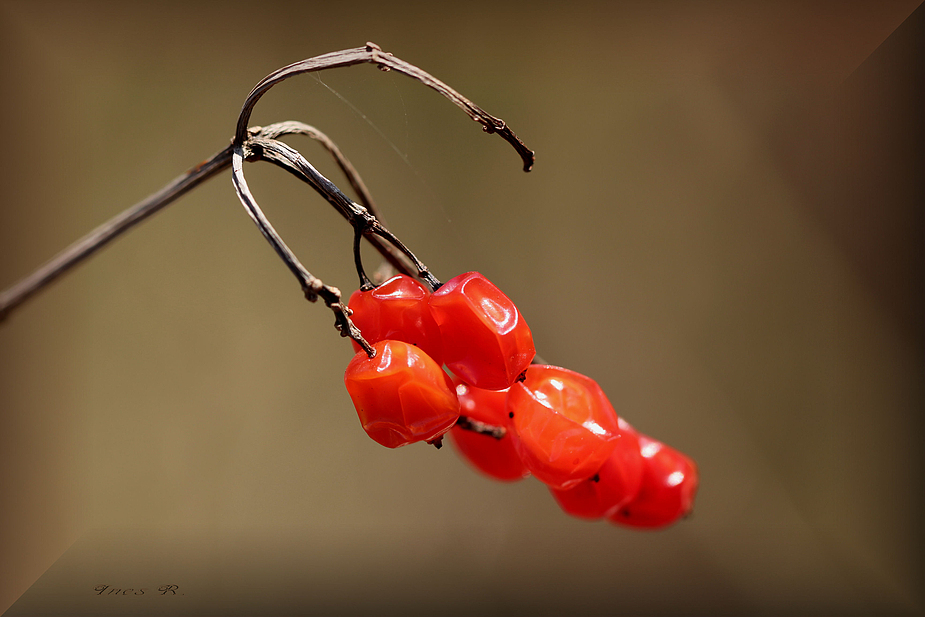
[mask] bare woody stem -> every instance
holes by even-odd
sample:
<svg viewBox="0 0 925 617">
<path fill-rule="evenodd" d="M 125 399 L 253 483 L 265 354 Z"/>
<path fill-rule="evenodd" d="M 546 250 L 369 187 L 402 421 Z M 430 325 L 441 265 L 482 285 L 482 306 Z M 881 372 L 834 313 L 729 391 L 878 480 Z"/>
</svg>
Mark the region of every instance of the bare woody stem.
<svg viewBox="0 0 925 617">
<path fill-rule="evenodd" d="M 272 73 L 259 82 L 252 90 L 245 101 L 238 119 L 234 141 L 234 145 L 241 145 L 247 138 L 247 126 L 252 112 L 256 104 L 263 95 L 275 85 L 293 76 L 332 68 L 345 67 L 366 63 L 376 64 L 382 70 L 394 70 L 410 77 L 435 90 L 459 107 L 473 119 L 481 124 L 485 132 L 498 134 L 512 145 L 522 158 L 524 171 L 531 171 L 535 160 L 535 154 L 510 129 L 503 120 L 487 113 L 474 103 L 443 82 L 424 71 L 382 50 L 377 44 L 369 42 L 363 47 L 333 52 L 291 64 Z"/>
<path fill-rule="evenodd" d="M 368 288 L 371 284 L 363 268 L 359 250 L 360 238 L 365 235 L 385 239 L 415 265 L 418 277 L 436 290 L 441 284 L 418 258 L 366 208 L 354 202 L 318 171 L 296 150 L 278 140 L 251 136 L 243 144 L 234 147 L 232 166 L 234 186 L 240 201 L 274 250 L 298 280 L 307 299 L 313 302 L 320 296 L 335 315 L 335 326 L 343 336 L 348 336 L 357 342 L 371 358 L 377 353 L 350 319 L 350 310 L 343 304 L 340 291 L 323 283 L 306 269 L 278 234 L 264 214 L 250 191 L 244 175 L 243 164 L 245 160 L 265 160 L 276 164 L 307 183 L 319 193 L 349 221 L 354 229 L 354 255 L 361 288 Z"/>
<path fill-rule="evenodd" d="M 522 159 L 525 171 L 531 171 L 535 156 L 500 119 L 490 115 L 444 83 L 418 68 L 383 52 L 377 44 L 367 43 L 365 47 L 331 53 L 301 61 L 275 71 L 258 83 L 247 97 L 240 113 L 234 138 L 233 179 L 238 197 L 264 236 L 300 283 L 307 298 L 313 302 L 320 295 L 335 313 L 336 325 L 342 336 L 349 336 L 358 342 L 371 358 L 376 353 L 349 318 L 349 311 L 341 301 L 339 290 L 327 286 L 309 273 L 279 236 L 265 216 L 248 188 L 243 170 L 243 160 L 258 158 L 275 163 L 308 183 L 349 220 L 355 229 L 354 254 L 361 287 L 368 287 L 370 282 L 363 268 L 359 248 L 360 235 L 382 238 L 408 258 L 415 266 L 418 276 L 435 291 L 442 285 L 415 255 L 368 210 L 354 203 L 295 150 L 274 139 L 266 139 L 248 133 L 247 126 L 254 108 L 262 96 L 274 86 L 291 77 L 306 73 L 364 63 L 376 63 L 381 70 L 394 69 L 434 89 L 465 111 L 471 118 L 481 123 L 487 133 L 497 132 L 516 149 Z"/>
<path fill-rule="evenodd" d="M 160 190 L 134 205 L 100 226 L 62 251 L 37 270 L 0 294 L 0 322 L 24 302 L 71 269 L 135 226 L 163 209 L 191 190 L 229 167 L 231 163 L 233 147 L 228 146 L 175 179 Z M 289 134 L 306 135 L 319 142 L 333 157 L 366 208 L 376 216 L 380 216 L 373 199 L 357 171 L 332 140 L 319 130 L 301 122 L 283 122 L 263 127 L 251 127 L 249 135 L 273 138 Z M 416 269 L 403 254 L 381 238 L 367 236 L 375 248 L 399 271 L 411 275 Z"/>
<path fill-rule="evenodd" d="M 349 318 L 350 311 L 341 300 L 341 293 L 337 288 L 326 285 L 319 279 L 308 272 L 284 242 L 266 218 L 250 191 L 243 173 L 243 166 L 245 155 L 244 147 L 247 143 L 242 146 L 235 146 L 232 157 L 232 170 L 234 187 L 240 200 L 262 233 L 300 283 L 306 298 L 313 303 L 320 297 L 335 314 L 335 327 L 340 331 L 342 336 L 348 336 L 359 343 L 370 357 L 375 356 L 375 350 L 362 336 L 359 330 Z"/>
<path fill-rule="evenodd" d="M 233 147 L 229 146 L 175 179 L 163 188 L 97 228 L 64 250 L 36 271 L 0 294 L 0 321 L 4 320 L 14 309 L 43 288 L 119 236 L 162 209 L 206 180 L 227 168 L 231 162 Z"/>
<path fill-rule="evenodd" d="M 234 184 L 239 197 L 264 234 L 290 269 L 298 278 L 307 297 L 311 300 L 321 297 L 335 313 L 336 325 L 343 335 L 352 337 L 370 353 L 371 349 L 349 318 L 349 310 L 340 301 L 339 290 L 322 284 L 302 266 L 266 220 L 249 191 L 243 176 L 243 159 L 260 148 L 261 156 L 282 166 L 309 183 L 345 216 L 356 229 L 356 243 L 361 235 L 365 236 L 395 268 L 407 274 L 417 271 L 417 275 L 435 289 L 441 284 L 397 237 L 386 229 L 366 188 L 353 167 L 326 136 L 310 126 L 295 122 L 248 129 L 247 125 L 255 105 L 270 88 L 290 77 L 309 72 L 364 63 L 374 63 L 382 70 L 395 70 L 417 80 L 440 93 L 462 109 L 488 133 L 497 133 L 514 147 L 521 157 L 525 172 L 533 168 L 534 155 L 506 125 L 504 121 L 489 114 L 441 81 L 418 68 L 385 52 L 372 42 L 364 47 L 336 52 L 301 61 L 276 71 L 257 84 L 246 99 L 239 117 L 232 145 L 183 174 L 165 187 L 98 228 L 66 249 L 34 273 L 0 294 L 0 322 L 27 299 L 114 239 L 230 165 L 234 166 Z M 334 156 L 365 206 L 360 206 L 345 196 L 323 176 L 306 173 L 303 163 L 314 170 L 298 153 L 274 138 L 293 133 L 305 134 L 319 140 Z M 365 278 L 356 244 L 355 253 L 362 284 Z"/>
<path fill-rule="evenodd" d="M 359 199 L 360 203 L 378 220 L 386 226 L 384 217 L 362 179 L 352 164 L 342 153 L 335 143 L 326 135 L 314 127 L 297 121 L 286 121 L 263 127 L 250 127 L 249 134 L 252 138 L 259 137 L 276 140 L 279 136 L 296 134 L 308 136 L 322 145 L 333 157 Z M 407 275 L 413 275 L 415 268 L 401 252 L 378 236 L 366 235 L 367 239 L 395 270 Z"/>
<path fill-rule="evenodd" d="M 260 137 L 251 137 L 243 144 L 242 152 L 247 159 L 258 158 L 274 163 L 289 171 L 309 184 L 349 221 L 358 233 L 370 238 L 380 238 L 385 240 L 411 262 L 416 270 L 416 275 L 435 290 L 440 287 L 441 283 L 401 240 L 393 234 L 366 208 L 354 202 L 340 191 L 337 186 L 317 171 L 298 151 L 279 141 Z M 362 268 L 358 263 L 361 285 L 365 283 Z M 258 226 L 262 224 L 257 220 Z"/>
</svg>

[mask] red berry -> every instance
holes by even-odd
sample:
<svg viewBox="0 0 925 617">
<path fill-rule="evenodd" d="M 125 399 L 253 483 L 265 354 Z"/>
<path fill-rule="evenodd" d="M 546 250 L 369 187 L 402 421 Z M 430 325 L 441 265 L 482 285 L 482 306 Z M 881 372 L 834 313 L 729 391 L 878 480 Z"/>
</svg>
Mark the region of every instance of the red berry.
<svg viewBox="0 0 925 617">
<path fill-rule="evenodd" d="M 363 428 L 372 439 L 386 447 L 395 448 L 419 441 L 433 441 L 451 428 L 459 417 L 459 405 L 453 384 L 446 373 L 426 354 L 415 346 L 401 341 L 385 340 L 374 344 L 377 355 L 371 359 L 363 352 L 357 353 L 348 365 L 345 374 L 345 385 L 356 409 Z"/>
<path fill-rule="evenodd" d="M 431 314 L 428 302 L 431 293 L 423 284 L 408 276 L 399 274 L 389 279 L 374 289 L 367 291 L 354 291 L 347 306 L 353 311 L 352 319 L 367 341 L 373 343 L 383 340 L 399 340 L 419 347 L 439 365 L 443 364 L 439 329 Z M 353 341 L 354 350 L 358 352 L 362 348 Z"/>
<path fill-rule="evenodd" d="M 615 449 L 622 433 L 617 416 L 606 396 L 594 380 L 564 368 L 534 364 L 526 370 L 526 379 L 513 385 L 508 393 L 507 408 L 512 415 L 517 452 L 531 473 L 549 486 L 562 489 L 569 488 L 595 475 Z"/>
<path fill-rule="evenodd" d="M 514 481 L 522 479 L 530 475 L 514 448 L 510 422 L 505 406 L 507 390 L 495 391 L 482 389 L 457 381 L 456 391 L 460 405 L 460 415 L 484 424 L 505 428 L 506 434 L 499 439 L 489 434 L 475 432 L 457 425 L 450 431 L 450 435 L 457 450 L 471 465 L 488 476 L 501 481 Z"/>
<path fill-rule="evenodd" d="M 531 333 L 512 301 L 477 271 L 456 276 L 431 295 L 430 306 L 435 320 L 439 327 L 443 344 L 444 359 L 449 369 L 467 383 L 483 389 L 501 390 L 509 387 L 530 363 L 535 355 L 535 349 Z"/>
<path fill-rule="evenodd" d="M 634 498 L 640 489 L 643 469 L 643 461 L 640 453 L 638 433 L 620 418 L 618 422 L 621 434 L 612 453 L 595 476 L 567 489 L 550 488 L 551 493 L 565 512 L 576 517 L 594 520 L 610 515 Z"/>
<path fill-rule="evenodd" d="M 653 528 L 666 526 L 689 514 L 692 510 L 695 496 L 699 482 L 699 473 L 693 460 L 676 450 L 644 435 L 639 435 L 640 450 L 643 460 L 643 474 L 641 487 L 636 497 L 609 517 L 610 521 L 634 527 Z"/>
</svg>

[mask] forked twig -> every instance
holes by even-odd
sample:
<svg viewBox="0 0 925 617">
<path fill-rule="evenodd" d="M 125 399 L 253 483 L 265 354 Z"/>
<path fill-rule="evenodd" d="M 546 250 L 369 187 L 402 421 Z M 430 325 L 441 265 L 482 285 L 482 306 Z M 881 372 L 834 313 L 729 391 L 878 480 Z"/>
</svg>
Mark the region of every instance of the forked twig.
<svg viewBox="0 0 925 617">
<path fill-rule="evenodd" d="M 438 288 L 441 284 L 405 244 L 387 229 L 375 215 L 366 208 L 354 202 L 340 191 L 337 186 L 317 171 L 298 151 L 279 141 L 260 137 L 251 137 L 243 144 L 242 152 L 247 160 L 260 159 L 274 163 L 289 171 L 309 184 L 349 221 L 359 235 L 384 239 L 413 264 L 417 277 L 424 281 L 434 289 Z M 358 263 L 362 281 L 362 266 Z"/>
<path fill-rule="evenodd" d="M 299 281 L 306 298 L 313 303 L 320 296 L 335 315 L 335 326 L 343 336 L 348 336 L 359 343 L 370 357 L 375 356 L 375 350 L 362 336 L 359 330 L 349 318 L 350 311 L 341 300 L 341 293 L 337 288 L 326 285 L 319 279 L 310 274 L 281 238 L 266 218 L 250 191 L 243 173 L 243 164 L 245 156 L 243 146 L 235 146 L 232 155 L 232 170 L 234 187 L 240 200 L 265 237 Z"/>
<path fill-rule="evenodd" d="M 62 251 L 37 270 L 0 294 L 0 323 L 15 309 L 58 278 L 121 235 L 169 205 L 191 190 L 231 166 L 233 146 L 229 146 L 182 174 L 160 190 L 134 205 L 100 226 Z M 357 171 L 332 140 L 321 131 L 304 123 L 288 121 L 250 129 L 250 135 L 276 138 L 284 135 L 295 134 L 305 135 L 319 142 L 333 157 L 366 208 L 378 216 L 378 210 L 369 192 Z M 414 266 L 392 246 L 378 238 L 369 238 L 375 248 L 399 271 L 408 274 L 414 274 Z"/>
<path fill-rule="evenodd" d="M 273 139 L 286 135 L 307 135 L 322 145 L 332 156 L 350 184 L 362 205 L 378 220 L 385 226 L 385 219 L 356 169 L 330 138 L 316 128 L 298 121 L 286 121 L 263 127 L 250 127 L 249 136 Z M 366 235 L 367 239 L 380 253 L 393 268 L 406 275 L 413 275 L 415 268 L 401 252 L 378 236 Z"/>
<path fill-rule="evenodd" d="M 356 232 L 354 251 L 362 285 L 369 282 L 362 268 L 359 251 L 359 236 L 365 236 L 395 268 L 407 274 L 414 273 L 436 290 L 440 283 L 401 241 L 384 226 L 371 196 L 356 171 L 330 139 L 313 127 L 297 122 L 288 122 L 249 129 L 247 125 L 256 103 L 273 86 L 293 76 L 315 71 L 364 63 L 373 63 L 383 70 L 395 70 L 417 80 L 440 93 L 481 124 L 486 132 L 499 134 L 514 147 L 521 157 L 525 172 L 533 168 L 534 155 L 501 119 L 489 114 L 441 81 L 418 68 L 385 52 L 372 42 L 363 47 L 336 52 L 301 61 L 278 70 L 260 81 L 247 97 L 240 113 L 232 144 L 179 177 L 162 189 L 101 226 L 63 251 L 35 272 L 0 294 L 0 321 L 6 318 L 12 310 L 60 276 L 123 233 L 165 207 L 202 182 L 232 165 L 235 192 L 263 234 L 299 281 L 307 298 L 313 302 L 320 296 L 335 313 L 335 325 L 343 335 L 352 337 L 371 355 L 372 349 L 349 319 L 349 310 L 343 305 L 338 289 L 325 285 L 306 270 L 277 234 L 258 206 L 244 179 L 243 166 L 245 159 L 261 159 L 274 162 L 310 184 L 350 221 Z M 332 183 L 314 169 L 298 152 L 276 139 L 285 134 L 305 134 L 319 141 L 335 158 L 359 197 L 362 206 L 348 198 Z"/>
<path fill-rule="evenodd" d="M 354 252 L 356 265 L 362 289 L 369 286 L 370 282 L 363 268 L 359 250 L 360 236 L 370 236 L 386 240 L 405 257 L 413 263 L 419 277 L 436 290 L 441 284 L 420 260 L 366 208 L 354 202 L 340 191 L 338 187 L 316 170 L 297 150 L 275 139 L 268 139 L 258 136 L 250 136 L 242 145 L 234 147 L 232 162 L 233 183 L 239 199 L 264 236 L 300 283 L 307 300 L 314 302 L 320 295 L 335 314 L 335 326 L 343 336 L 348 336 L 357 342 L 371 358 L 377 353 L 362 336 L 360 331 L 350 319 L 350 311 L 343 303 L 338 289 L 324 284 L 306 269 L 277 233 L 261 209 L 250 191 L 243 172 L 243 161 L 248 160 L 265 160 L 278 165 L 309 184 L 351 223 L 355 231 Z"/>
</svg>

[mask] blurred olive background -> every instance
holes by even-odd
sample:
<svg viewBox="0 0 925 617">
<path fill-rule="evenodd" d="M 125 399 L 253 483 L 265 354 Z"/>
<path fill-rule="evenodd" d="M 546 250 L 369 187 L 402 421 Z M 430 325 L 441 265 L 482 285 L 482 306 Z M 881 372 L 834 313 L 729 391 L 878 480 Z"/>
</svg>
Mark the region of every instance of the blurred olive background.
<svg viewBox="0 0 925 617">
<path fill-rule="evenodd" d="M 0 331 L 0 610 L 8 608 L 73 544 L 71 581 L 81 590 L 177 583 L 188 591 L 177 613 L 630 614 L 919 614 L 923 606 L 921 437 L 923 400 L 921 10 L 916 2 L 308 3 L 191 3 L 3 2 L 0 6 L 1 118 L 0 288 L 9 286 L 74 240 L 227 144 L 246 93 L 266 73 L 298 59 L 373 42 L 434 74 L 506 122 L 538 153 L 535 171 L 524 175 L 516 153 L 435 93 L 403 76 L 362 66 L 293 79 L 266 95 L 253 116 L 254 125 L 296 118 L 326 130 L 358 167 L 396 233 L 443 279 L 468 270 L 481 270 L 518 303 L 546 360 L 595 377 L 631 424 L 695 457 L 703 475 L 695 517 L 664 532 L 643 533 L 567 518 L 537 481 L 502 486 L 475 474 L 448 448 L 383 449 L 363 434 L 341 381 L 351 346 L 336 335 L 329 310 L 309 303 L 236 200 L 226 172 L 124 237 L 14 313 Z M 313 273 L 348 293 L 355 287 L 349 227 L 311 190 L 269 165 L 248 165 L 250 186 L 281 234 Z M 124 556 L 123 570 L 172 564 L 185 580 L 132 581 L 100 566 L 110 553 Z M 319 147 L 305 139 L 289 140 L 326 174 L 346 186 Z M 30 608 L 56 599 L 52 588 Z"/>
</svg>

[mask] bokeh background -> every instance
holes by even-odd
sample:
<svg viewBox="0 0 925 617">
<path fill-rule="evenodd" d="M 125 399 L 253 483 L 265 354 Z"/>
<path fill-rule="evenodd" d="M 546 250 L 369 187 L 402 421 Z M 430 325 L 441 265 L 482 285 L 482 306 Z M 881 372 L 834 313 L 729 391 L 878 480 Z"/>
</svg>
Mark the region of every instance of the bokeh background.
<svg viewBox="0 0 925 617">
<path fill-rule="evenodd" d="M 922 10 L 915 2 L 400 2 L 200 3 L 0 2 L 0 115 L 4 122 L 0 152 L 0 288 L 12 284 L 69 243 L 228 143 L 242 99 L 263 75 L 294 60 L 372 42 L 431 72 L 506 122 L 538 153 L 535 172 L 523 174 L 517 154 L 432 91 L 400 75 L 362 66 L 293 79 L 265 96 L 252 117 L 255 124 L 297 118 L 331 134 L 359 169 L 398 235 L 442 278 L 479 269 L 509 294 L 529 321 L 542 357 L 595 377 L 630 423 L 694 456 L 703 481 L 694 518 L 664 532 L 643 533 L 567 518 L 537 481 L 500 485 L 476 475 L 447 448 L 381 449 L 362 432 L 341 381 L 351 351 L 323 307 L 310 305 L 237 203 L 228 173 L 216 178 L 126 236 L 16 312 L 0 329 L 0 609 L 8 608 L 57 561 L 57 582 L 25 596 L 11 613 L 157 613 L 915 615 L 923 611 L 922 460 L 923 369 Z M 275 167 L 250 164 L 247 178 L 269 217 L 312 273 L 347 292 L 354 289 L 349 228 L 321 199 Z M 171 605 L 99 603 L 92 586 L 147 587 L 176 583 L 188 593 Z M 336 182 L 342 181 L 316 144 L 290 140 Z"/>
</svg>

